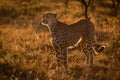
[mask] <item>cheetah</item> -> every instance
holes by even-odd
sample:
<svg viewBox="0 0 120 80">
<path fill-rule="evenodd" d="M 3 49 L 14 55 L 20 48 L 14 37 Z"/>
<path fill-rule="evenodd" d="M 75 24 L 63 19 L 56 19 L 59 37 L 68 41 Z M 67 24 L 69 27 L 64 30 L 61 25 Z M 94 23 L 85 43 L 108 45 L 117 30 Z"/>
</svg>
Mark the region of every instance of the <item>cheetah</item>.
<svg viewBox="0 0 120 80">
<path fill-rule="evenodd" d="M 54 49 L 56 53 L 57 60 L 57 64 L 59 68 L 60 67 L 68 68 L 67 63 L 68 49 L 69 47 L 74 45 L 78 43 L 79 42 L 81 47 L 83 51 L 87 57 L 87 62 L 89 66 L 92 66 L 93 62 L 93 54 L 98 54 L 96 53 L 101 52 L 103 51 L 105 46 L 97 45 L 95 44 L 94 39 L 94 26 L 92 22 L 90 20 L 86 19 L 79 20 L 78 22 L 74 23 L 69 25 L 59 21 L 58 20 L 56 16 L 58 15 L 56 14 L 51 13 L 47 13 L 43 15 L 42 20 L 42 24 L 48 27 L 51 34 L 52 39 L 51 41 Z"/>
</svg>

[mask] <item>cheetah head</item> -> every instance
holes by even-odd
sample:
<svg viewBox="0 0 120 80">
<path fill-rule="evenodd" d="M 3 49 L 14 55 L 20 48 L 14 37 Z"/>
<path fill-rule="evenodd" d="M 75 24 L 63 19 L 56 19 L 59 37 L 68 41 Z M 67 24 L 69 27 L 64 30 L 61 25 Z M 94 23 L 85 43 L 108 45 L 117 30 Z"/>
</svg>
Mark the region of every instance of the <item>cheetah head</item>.
<svg viewBox="0 0 120 80">
<path fill-rule="evenodd" d="M 43 15 L 42 20 L 42 24 L 45 25 L 49 27 L 53 26 L 57 24 L 56 14 L 51 13 L 47 13 Z"/>
</svg>

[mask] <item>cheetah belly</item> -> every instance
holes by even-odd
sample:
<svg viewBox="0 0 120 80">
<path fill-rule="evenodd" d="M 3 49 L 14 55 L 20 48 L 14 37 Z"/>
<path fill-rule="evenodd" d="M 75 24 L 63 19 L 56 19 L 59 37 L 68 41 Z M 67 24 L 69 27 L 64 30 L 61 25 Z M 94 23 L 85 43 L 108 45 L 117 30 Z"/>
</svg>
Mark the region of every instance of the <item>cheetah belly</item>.
<svg viewBox="0 0 120 80">
<path fill-rule="evenodd" d="M 52 43 L 56 46 L 63 47 L 67 46 L 66 41 L 65 43 L 64 39 L 53 37 L 52 38 Z"/>
<path fill-rule="evenodd" d="M 69 46 L 68 48 L 73 48 L 77 46 L 78 46 L 78 44 L 82 41 L 82 37 L 80 37 L 80 39 L 74 44 Z"/>
</svg>

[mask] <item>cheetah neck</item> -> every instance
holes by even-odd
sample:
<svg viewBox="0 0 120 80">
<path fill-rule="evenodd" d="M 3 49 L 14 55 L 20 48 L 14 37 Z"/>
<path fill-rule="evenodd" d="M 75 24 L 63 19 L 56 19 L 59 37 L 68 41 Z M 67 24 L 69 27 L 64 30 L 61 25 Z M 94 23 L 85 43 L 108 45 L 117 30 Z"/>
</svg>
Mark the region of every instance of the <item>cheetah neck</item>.
<svg viewBox="0 0 120 80">
<path fill-rule="evenodd" d="M 54 37 L 61 34 L 58 34 L 62 32 L 61 31 L 63 28 L 64 27 L 66 26 L 62 26 L 64 25 L 62 23 L 58 21 L 57 24 L 55 24 L 49 27 L 49 31 L 50 31 L 52 37 Z"/>
<path fill-rule="evenodd" d="M 55 35 L 55 34 L 57 31 L 58 26 L 59 25 L 55 24 L 51 26 L 48 26 L 49 30 L 51 34 L 51 36 Z"/>
</svg>

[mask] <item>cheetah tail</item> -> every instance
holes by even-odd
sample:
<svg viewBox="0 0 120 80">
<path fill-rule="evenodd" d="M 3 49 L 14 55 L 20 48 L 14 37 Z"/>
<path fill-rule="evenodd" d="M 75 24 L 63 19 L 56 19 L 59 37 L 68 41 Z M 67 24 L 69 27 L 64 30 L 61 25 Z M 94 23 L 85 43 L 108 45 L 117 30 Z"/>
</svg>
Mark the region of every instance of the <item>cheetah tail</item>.
<svg viewBox="0 0 120 80">
<path fill-rule="evenodd" d="M 100 46 L 97 51 L 99 53 L 100 53 L 104 50 L 106 46 Z"/>
<path fill-rule="evenodd" d="M 94 49 L 93 47 L 95 54 L 98 54 L 104 51 L 106 46 L 104 45 L 95 44 Z"/>
</svg>

